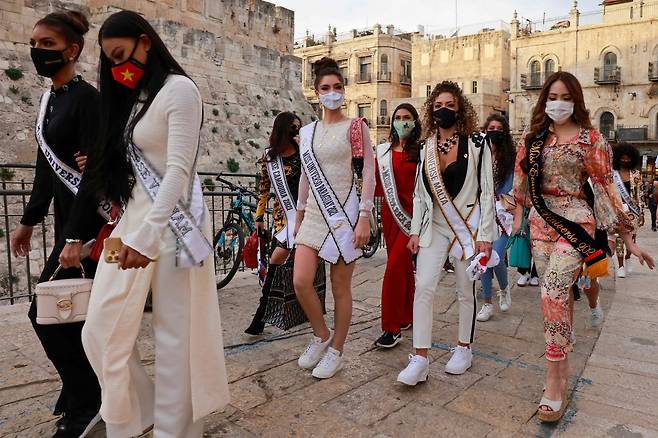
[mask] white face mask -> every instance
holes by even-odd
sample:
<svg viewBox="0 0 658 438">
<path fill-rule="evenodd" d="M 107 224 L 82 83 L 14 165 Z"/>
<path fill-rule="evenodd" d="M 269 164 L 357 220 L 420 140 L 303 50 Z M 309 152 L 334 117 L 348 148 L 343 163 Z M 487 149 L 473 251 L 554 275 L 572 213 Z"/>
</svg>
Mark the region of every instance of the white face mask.
<svg viewBox="0 0 658 438">
<path fill-rule="evenodd" d="M 560 124 L 564 123 L 568 119 L 572 116 L 574 108 L 574 103 L 572 102 L 560 100 L 556 100 L 554 101 L 547 101 L 546 104 L 545 112 L 555 123 Z"/>
<path fill-rule="evenodd" d="M 344 94 L 334 91 L 328 93 L 319 95 L 319 99 L 323 106 L 330 110 L 334 110 L 340 108 L 344 101 Z"/>
</svg>

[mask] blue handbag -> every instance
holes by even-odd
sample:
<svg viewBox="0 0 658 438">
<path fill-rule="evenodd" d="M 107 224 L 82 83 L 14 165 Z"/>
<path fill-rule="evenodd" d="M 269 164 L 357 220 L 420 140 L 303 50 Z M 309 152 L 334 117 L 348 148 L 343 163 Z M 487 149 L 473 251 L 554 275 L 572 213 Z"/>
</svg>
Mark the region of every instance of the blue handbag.
<svg viewBox="0 0 658 438">
<path fill-rule="evenodd" d="M 531 252 L 529 227 L 527 219 L 529 210 L 524 208 L 521 225 L 517 231 L 509 238 L 505 250 L 509 250 L 508 257 L 508 266 L 513 267 L 529 269 L 531 266 Z"/>
</svg>

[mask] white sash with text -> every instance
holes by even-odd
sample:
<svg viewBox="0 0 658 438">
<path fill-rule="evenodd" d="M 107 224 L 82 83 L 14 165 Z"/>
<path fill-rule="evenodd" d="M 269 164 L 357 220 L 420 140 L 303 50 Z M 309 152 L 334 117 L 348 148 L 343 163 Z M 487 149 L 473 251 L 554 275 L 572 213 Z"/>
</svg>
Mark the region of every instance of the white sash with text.
<svg viewBox="0 0 658 438">
<path fill-rule="evenodd" d="M 279 242 L 286 243 L 287 249 L 292 249 L 294 245 L 294 238 L 293 234 L 296 215 L 296 206 L 294 200 L 287 182 L 282 157 L 278 156 L 276 158 L 267 162 L 267 169 L 271 183 L 280 205 L 284 212 L 286 220 L 286 223 L 283 228 L 274 235 Z M 267 161 L 267 152 L 264 157 Z"/>
</svg>

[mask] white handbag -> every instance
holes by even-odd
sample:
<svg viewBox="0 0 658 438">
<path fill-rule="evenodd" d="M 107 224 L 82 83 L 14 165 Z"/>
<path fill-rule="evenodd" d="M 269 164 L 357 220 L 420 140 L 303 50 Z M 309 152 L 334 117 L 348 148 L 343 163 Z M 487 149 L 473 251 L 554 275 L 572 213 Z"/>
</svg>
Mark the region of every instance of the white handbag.
<svg viewBox="0 0 658 438">
<path fill-rule="evenodd" d="M 37 283 L 35 291 L 37 302 L 37 316 L 36 320 L 37 324 L 48 325 L 70 323 L 84 321 L 86 317 L 93 280 L 85 278 L 85 272 L 81 265 L 82 278 L 77 278 L 53 280 L 62 267 L 61 264 L 47 282 Z"/>
</svg>

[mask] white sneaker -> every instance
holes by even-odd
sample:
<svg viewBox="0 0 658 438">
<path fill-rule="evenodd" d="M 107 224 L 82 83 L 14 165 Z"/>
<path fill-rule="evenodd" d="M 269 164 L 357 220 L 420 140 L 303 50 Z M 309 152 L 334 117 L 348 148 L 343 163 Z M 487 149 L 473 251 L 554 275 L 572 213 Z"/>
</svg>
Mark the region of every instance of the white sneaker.
<svg viewBox="0 0 658 438">
<path fill-rule="evenodd" d="M 617 271 L 617 277 L 620 278 L 625 278 L 626 276 L 626 272 L 624 266 L 620 267 L 619 267 Z"/>
<path fill-rule="evenodd" d="M 333 338 L 334 333 L 330 330 L 330 335 L 326 342 L 322 342 L 321 338 L 314 336 L 304 352 L 298 359 L 298 365 L 304 369 L 313 369 L 320 361 L 323 357 Z"/>
<path fill-rule="evenodd" d="M 344 364 L 344 358 L 339 351 L 331 347 L 329 347 L 321 360 L 312 372 L 313 376 L 320 379 L 325 379 L 333 377 L 337 372 L 343 368 Z"/>
<path fill-rule="evenodd" d="M 508 285 L 506 289 L 498 291 L 499 305 L 501 311 L 504 312 L 508 311 L 511 305 L 511 293 Z"/>
<path fill-rule="evenodd" d="M 517 285 L 521 287 L 523 287 L 527 286 L 531 278 L 531 274 L 530 273 L 526 273 L 526 274 L 521 275 L 517 281 Z"/>
<path fill-rule="evenodd" d="M 452 349 L 453 353 L 451 358 L 448 362 L 445 367 L 445 372 L 449 374 L 458 375 L 463 374 L 471 367 L 472 361 L 472 352 L 470 348 L 459 345 Z"/>
<path fill-rule="evenodd" d="M 477 317 L 476 316 L 477 321 L 483 322 L 488 321 L 491 317 L 493 313 L 494 308 L 493 304 L 487 303 L 485 303 L 482 307 L 480 311 L 478 312 Z"/>
<path fill-rule="evenodd" d="M 537 277 L 532 277 L 529 284 L 531 285 L 529 286 L 539 286 L 539 278 Z"/>
<path fill-rule="evenodd" d="M 397 381 L 406 385 L 414 386 L 418 383 L 427 381 L 429 370 L 429 360 L 422 356 L 409 354 L 409 362 L 406 368 L 401 371 L 397 377 Z"/>
<path fill-rule="evenodd" d="M 589 322 L 592 327 L 596 327 L 600 326 L 603 322 L 604 318 L 604 315 L 602 310 L 600 306 L 600 302 L 597 301 L 597 305 L 594 309 L 590 309 L 591 311 L 590 315 L 588 317 Z"/>
</svg>

